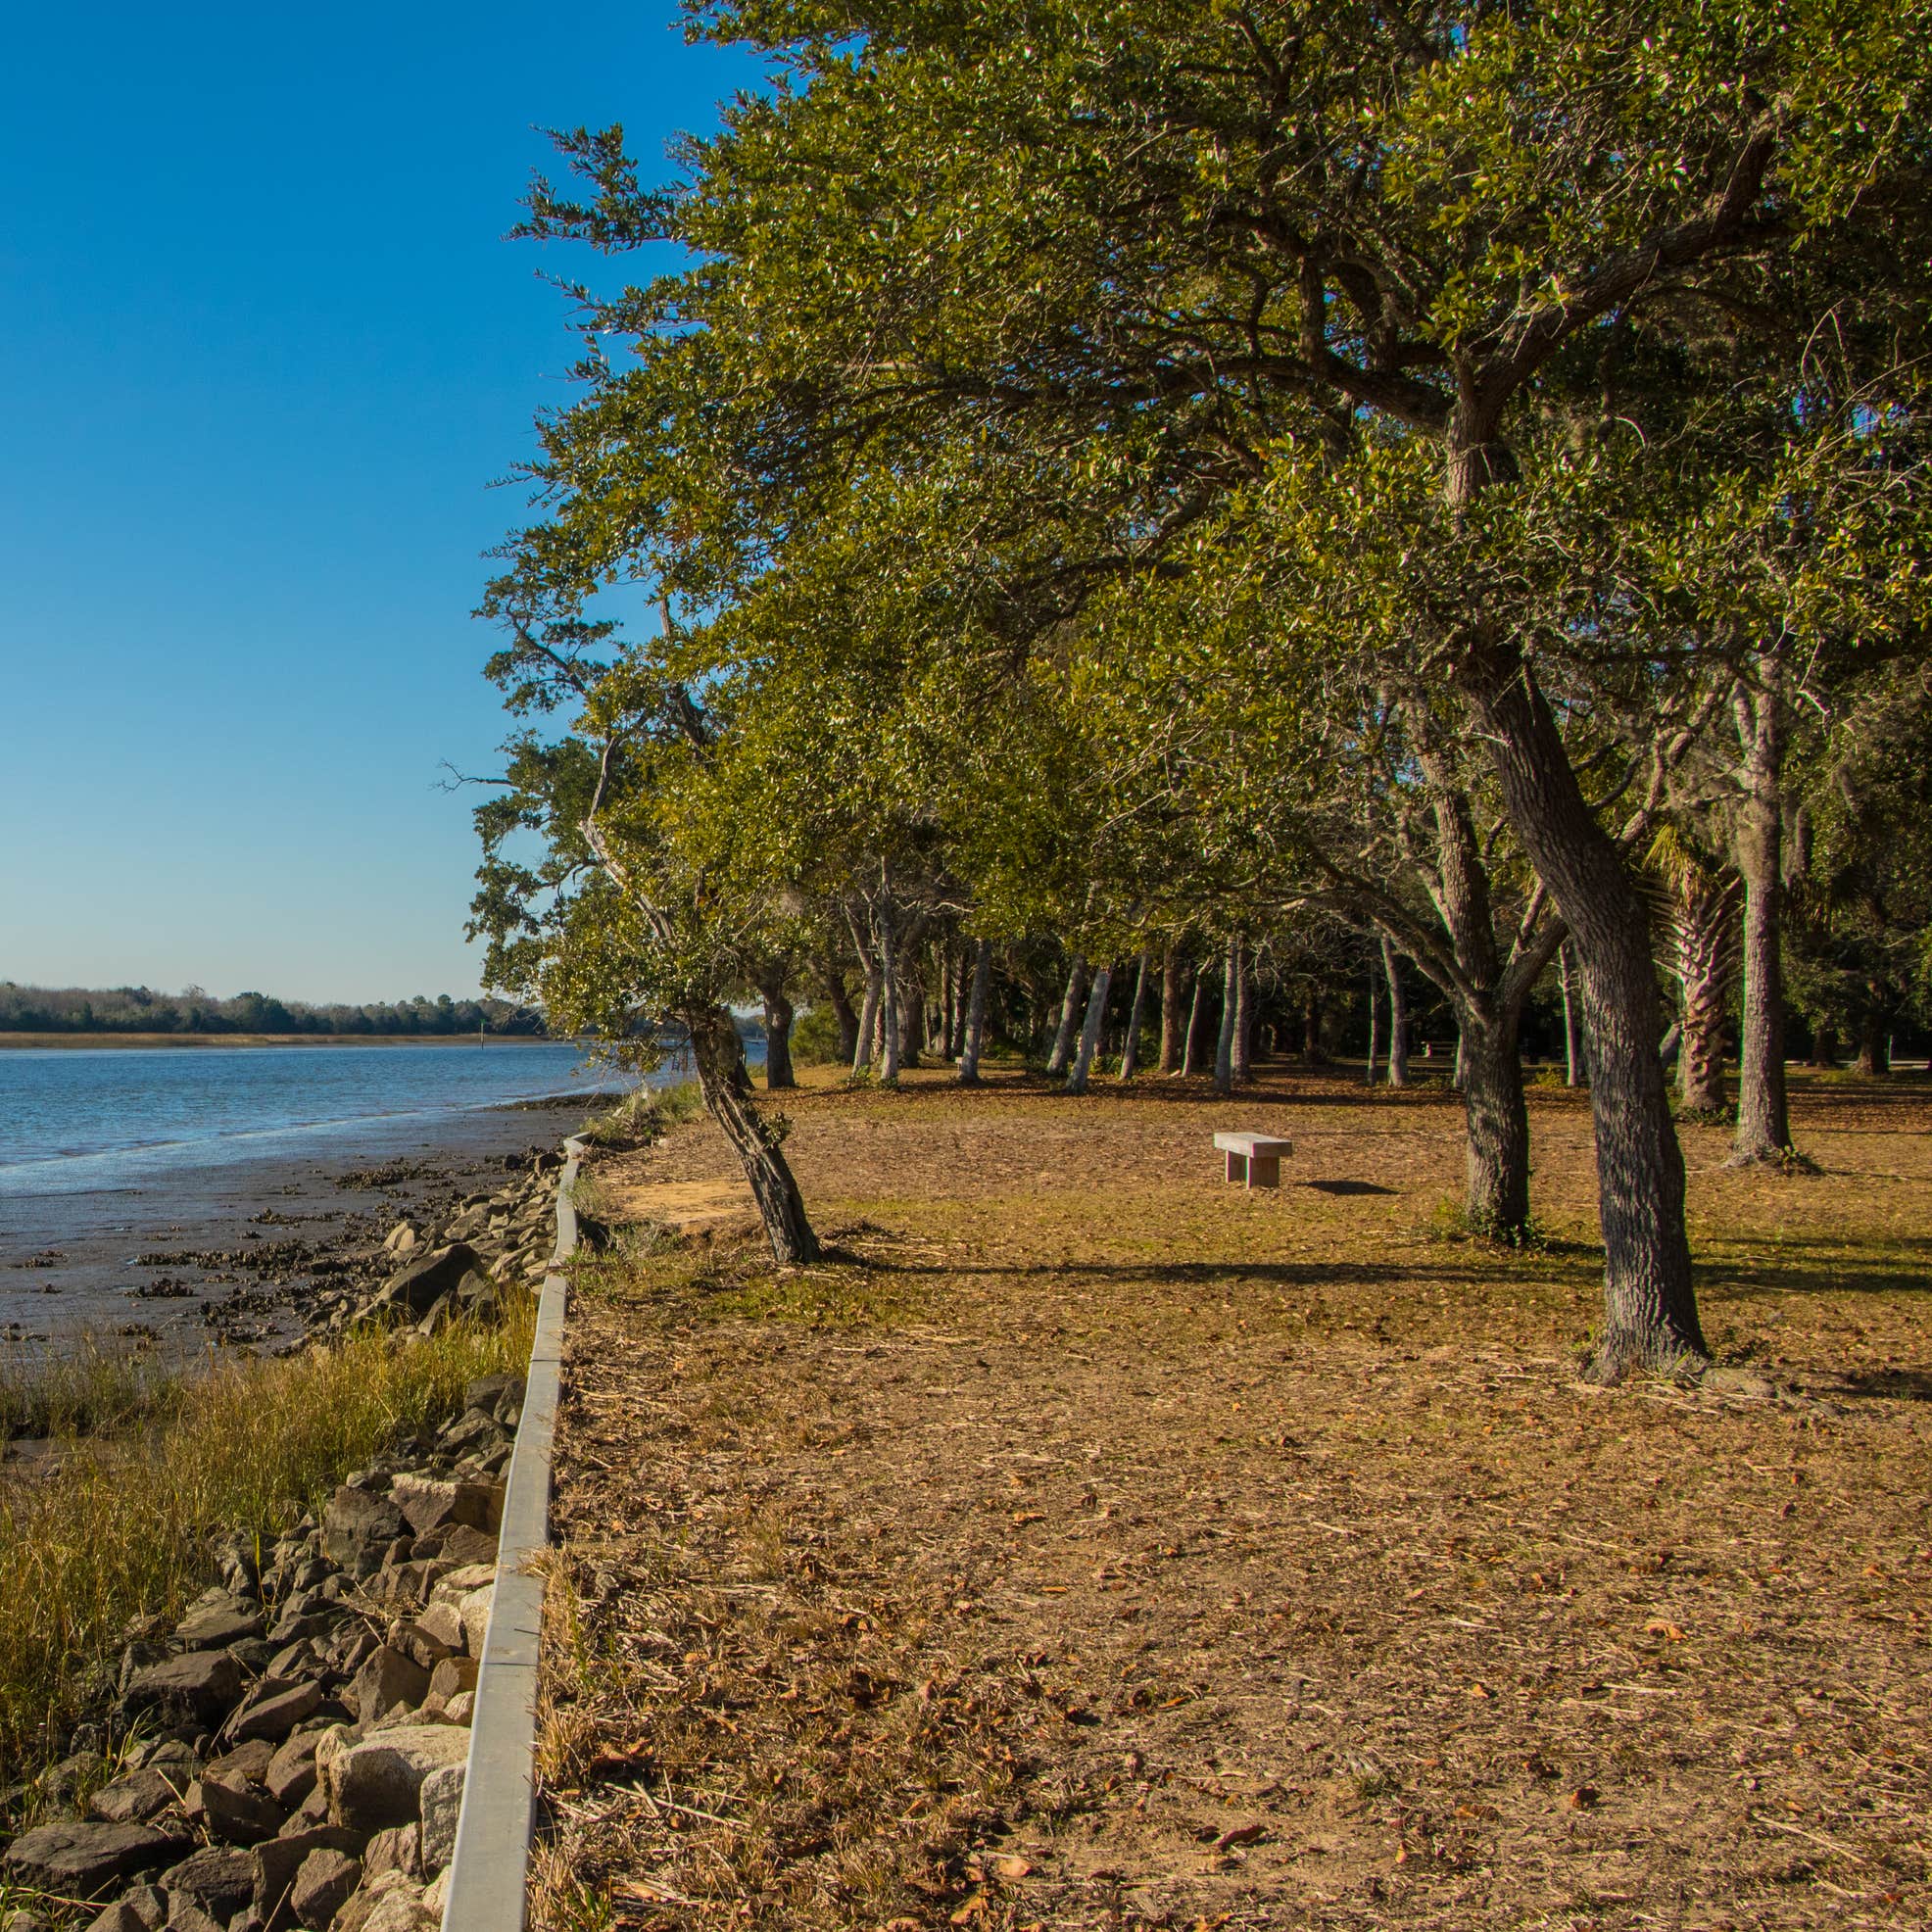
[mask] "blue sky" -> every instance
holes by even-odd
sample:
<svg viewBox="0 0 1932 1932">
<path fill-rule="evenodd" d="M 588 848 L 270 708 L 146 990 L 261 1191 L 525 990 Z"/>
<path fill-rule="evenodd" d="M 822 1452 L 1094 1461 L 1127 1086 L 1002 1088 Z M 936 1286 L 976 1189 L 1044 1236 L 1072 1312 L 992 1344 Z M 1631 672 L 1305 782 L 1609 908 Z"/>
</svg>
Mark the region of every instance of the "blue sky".
<svg viewBox="0 0 1932 1932">
<path fill-rule="evenodd" d="M 479 962 L 460 937 L 475 857 L 466 797 L 437 788 L 442 762 L 485 770 L 505 723 L 479 668 L 496 639 L 469 617 L 488 568 L 480 554 L 524 514 L 522 491 L 489 486 L 531 450 L 533 411 L 570 398 L 568 306 L 539 272 L 595 273 L 593 263 L 504 240 L 529 173 L 550 155 L 539 126 L 622 121 L 638 154 L 657 159 L 673 131 L 714 126 L 716 101 L 758 73 L 742 55 L 685 44 L 669 4 L 582 4 L 558 16 L 472 0 L 471 5 L 16 9 L 0 72 L 0 979 L 361 999 L 473 990 Z"/>
</svg>

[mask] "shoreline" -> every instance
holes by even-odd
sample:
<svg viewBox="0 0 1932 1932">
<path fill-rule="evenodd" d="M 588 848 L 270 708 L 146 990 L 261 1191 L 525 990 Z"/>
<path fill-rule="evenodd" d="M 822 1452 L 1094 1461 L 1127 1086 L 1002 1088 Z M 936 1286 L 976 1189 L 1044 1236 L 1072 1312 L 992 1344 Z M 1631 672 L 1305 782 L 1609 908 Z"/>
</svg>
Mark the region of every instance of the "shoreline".
<svg viewBox="0 0 1932 1932">
<path fill-rule="evenodd" d="M 309 1331 L 316 1305 L 347 1285 L 379 1280 L 389 1262 L 379 1244 L 398 1220 L 428 1226 L 448 1221 L 467 1198 L 493 1192 L 618 1096 L 602 1090 L 494 1103 L 444 1115 L 440 1122 L 379 1118 L 367 1123 L 374 1132 L 322 1147 L 205 1171 L 173 1170 L 155 1187 L 88 1197 L 50 1195 L 10 1201 L 8 1253 L 0 1263 L 0 1349 L 30 1354 L 58 1350 L 86 1336 L 143 1353 L 194 1354 L 210 1346 L 274 1348 Z M 74 1215 L 77 1198 L 95 1203 L 83 1219 Z"/>
<path fill-rule="evenodd" d="M 432 1046 L 540 1046 L 578 1043 L 573 1036 L 502 1035 L 479 1037 L 466 1034 L 242 1034 L 121 1033 L 104 1032 L 0 1032 L 0 1050 L 57 1050 L 182 1048 L 195 1049 L 223 1048 Z"/>
</svg>

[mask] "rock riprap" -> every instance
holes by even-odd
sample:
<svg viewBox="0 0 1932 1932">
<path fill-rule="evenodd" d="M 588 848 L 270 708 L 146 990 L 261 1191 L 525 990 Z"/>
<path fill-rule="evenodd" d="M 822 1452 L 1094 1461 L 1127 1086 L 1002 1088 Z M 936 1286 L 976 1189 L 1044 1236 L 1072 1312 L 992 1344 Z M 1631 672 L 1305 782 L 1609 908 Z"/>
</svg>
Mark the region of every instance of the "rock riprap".
<svg viewBox="0 0 1932 1932">
<path fill-rule="evenodd" d="M 87 1932 L 419 1932 L 438 1923 L 467 1758 L 469 1709 L 494 1581 L 502 1486 L 523 1395 L 519 1378 L 494 1376 L 471 1384 L 461 1416 L 349 1477 L 315 1518 L 306 1518 L 266 1550 L 236 1537 L 217 1552 L 217 1580 L 170 1629 L 131 1628 L 109 1705 L 76 1734 L 73 1754 L 39 1781 L 41 1806 L 70 1787 L 88 1790 L 84 1815 L 44 1815 L 0 1852 L 0 1874 L 57 1897 L 102 1904 Z M 409 1259 L 438 1264 L 443 1295 L 461 1295 L 477 1267 L 409 1244 Z"/>
</svg>

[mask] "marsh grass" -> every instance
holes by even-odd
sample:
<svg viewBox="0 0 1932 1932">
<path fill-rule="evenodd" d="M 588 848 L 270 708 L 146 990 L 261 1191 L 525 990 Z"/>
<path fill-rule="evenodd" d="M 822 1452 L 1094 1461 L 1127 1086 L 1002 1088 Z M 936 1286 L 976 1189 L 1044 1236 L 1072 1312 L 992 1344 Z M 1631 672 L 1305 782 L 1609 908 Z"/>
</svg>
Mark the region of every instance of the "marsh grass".
<svg viewBox="0 0 1932 1932">
<path fill-rule="evenodd" d="M 270 1540 L 382 1447 L 457 1411 L 470 1378 L 525 1364 L 534 1323 L 534 1303 L 524 1303 L 501 1326 L 454 1323 L 432 1338 L 404 1341 L 376 1332 L 283 1360 L 219 1359 L 166 1379 L 158 1369 L 125 1376 L 104 1361 L 44 1396 L 17 1389 L 16 1403 L 68 1422 L 56 1455 L 43 1470 L 0 1477 L 0 1786 L 12 1782 L 54 1755 L 61 1728 L 104 1683 L 128 1619 L 142 1613 L 171 1614 L 210 1580 L 212 1540 L 231 1533 Z M 111 1433 L 81 1433 L 74 1423 L 98 1415 L 113 1415 L 122 1425 Z M 84 1398 L 97 1385 L 116 1394 L 119 1407 Z"/>
<path fill-rule="evenodd" d="M 627 1094 L 612 1107 L 588 1123 L 582 1136 L 595 1146 L 610 1149 L 626 1149 L 650 1143 L 676 1126 L 694 1119 L 703 1109 L 700 1089 L 694 1080 L 671 1086 L 657 1087 L 642 1086 Z"/>
<path fill-rule="evenodd" d="M 153 1352 L 134 1352 L 122 1341 L 86 1332 L 55 1349 L 40 1345 L 13 1345 L 0 1349 L 0 1443 L 24 1437 L 63 1437 L 123 1430 L 164 1411 L 172 1402 L 181 1367 Z"/>
</svg>

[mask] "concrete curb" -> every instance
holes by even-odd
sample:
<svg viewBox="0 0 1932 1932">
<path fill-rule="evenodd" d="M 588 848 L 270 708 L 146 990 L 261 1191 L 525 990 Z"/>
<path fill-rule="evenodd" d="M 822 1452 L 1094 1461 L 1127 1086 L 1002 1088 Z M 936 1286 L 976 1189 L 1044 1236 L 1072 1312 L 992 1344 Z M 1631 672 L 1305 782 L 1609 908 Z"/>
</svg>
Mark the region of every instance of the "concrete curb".
<svg viewBox="0 0 1932 1932">
<path fill-rule="evenodd" d="M 544 1584 L 529 1566 L 549 1545 L 553 1438 L 558 1398 L 567 1284 L 559 1266 L 575 1249 L 579 1232 L 572 1195 L 586 1142 L 568 1139 L 556 1196 L 557 1238 L 553 1263 L 542 1288 L 524 1400 L 507 1477 L 500 1536 L 498 1573 L 475 1691 L 463 1798 L 442 1918 L 443 1932 L 521 1932 L 525 1924 L 526 1873 L 535 1820 L 535 1751 L 539 1662 Z"/>
</svg>

